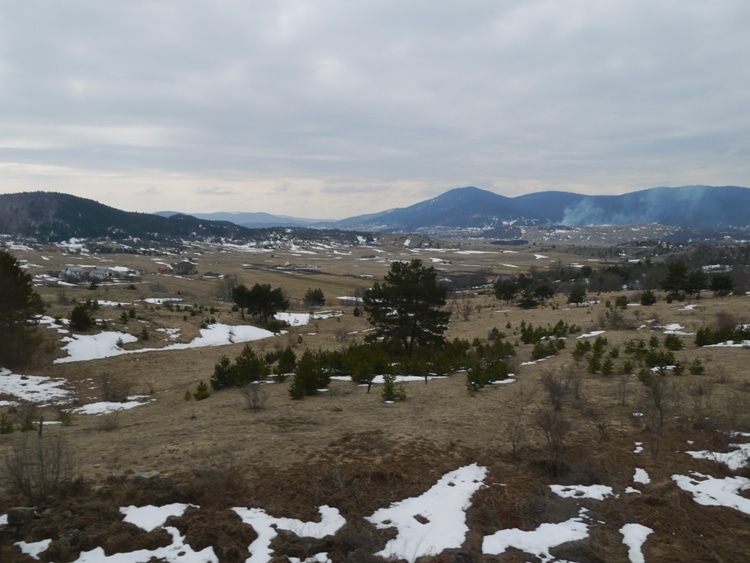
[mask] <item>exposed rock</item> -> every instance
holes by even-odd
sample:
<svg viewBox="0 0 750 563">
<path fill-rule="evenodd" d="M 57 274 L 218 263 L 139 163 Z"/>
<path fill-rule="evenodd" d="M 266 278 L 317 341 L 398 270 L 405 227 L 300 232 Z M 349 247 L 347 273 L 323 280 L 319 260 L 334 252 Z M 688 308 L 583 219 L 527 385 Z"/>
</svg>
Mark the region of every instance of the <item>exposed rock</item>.
<svg viewBox="0 0 750 563">
<path fill-rule="evenodd" d="M 118 471 L 114 470 L 107 477 L 107 481 L 111 483 L 121 483 L 127 480 L 128 476 L 126 472 L 122 471 Z"/>
<path fill-rule="evenodd" d="M 158 471 L 153 470 L 153 471 L 144 472 L 138 474 L 137 478 L 140 485 L 147 486 L 152 485 L 160 479 L 161 475 Z"/>
<path fill-rule="evenodd" d="M 589 544 L 589 539 L 567 542 L 550 549 L 550 553 L 556 558 L 564 560 L 579 561 L 583 563 L 604 563 L 605 560 L 596 553 Z"/>
<path fill-rule="evenodd" d="M 7 519 L 9 525 L 22 526 L 33 518 L 36 514 L 36 507 L 16 507 L 8 510 Z"/>
</svg>

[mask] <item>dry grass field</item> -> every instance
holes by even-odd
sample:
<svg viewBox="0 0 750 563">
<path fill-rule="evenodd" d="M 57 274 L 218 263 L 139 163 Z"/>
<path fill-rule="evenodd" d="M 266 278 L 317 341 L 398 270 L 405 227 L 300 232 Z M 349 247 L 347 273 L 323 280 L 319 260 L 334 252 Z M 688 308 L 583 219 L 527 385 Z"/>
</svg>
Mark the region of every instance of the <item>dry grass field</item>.
<svg viewBox="0 0 750 563">
<path fill-rule="evenodd" d="M 254 533 L 228 510 L 233 506 L 261 507 L 280 516 L 315 519 L 322 503 L 337 507 L 350 523 L 334 538 L 309 545 L 291 535 L 279 538 L 277 552 L 304 558 L 326 550 L 333 561 L 372 561 L 389 534 L 366 524 L 362 517 L 390 503 L 423 493 L 446 472 L 476 461 L 490 473 L 466 514 L 470 532 L 460 552 L 437 554 L 429 561 L 534 561 L 515 548 L 500 556 L 481 555 L 482 538 L 504 527 L 531 530 L 545 522 L 561 522 L 585 506 L 596 523 L 586 540 L 563 545 L 553 552 L 556 558 L 584 562 L 629 560 L 618 529 L 627 522 L 638 522 L 654 530 L 644 546 L 646 561 L 744 561 L 750 558 L 750 516 L 734 508 L 699 505 L 671 479 L 695 471 L 719 478 L 732 475 L 750 476 L 748 470 L 731 471 L 721 463 L 691 458 L 685 450 L 730 451 L 730 431 L 750 431 L 750 352 L 744 348 L 697 348 L 691 335 L 680 336 L 686 346 L 674 355 L 686 367 L 698 358 L 706 368 L 703 375 L 666 373 L 661 426 L 652 391 L 632 375 L 621 375 L 627 341 L 664 339 L 667 325 L 678 323 L 687 334 L 730 314 L 738 323 L 750 320 L 750 296 L 715 298 L 706 292 L 699 301 L 666 303 L 662 294 L 654 306 L 637 306 L 638 292 L 589 295 L 587 305 L 569 307 L 561 294 L 542 307 L 528 311 L 497 301 L 490 290 L 481 288 L 452 293 L 447 306 L 453 311 L 448 338 L 483 339 L 496 327 L 516 346 L 515 381 L 468 392 L 465 372 L 424 382 L 403 383 L 407 400 L 386 405 L 377 386 L 371 389 L 335 379 L 326 393 L 296 401 L 288 397 L 289 382 L 263 384 L 267 397 L 264 409 L 248 410 L 240 389 L 222 390 L 201 401 L 184 399 L 200 381 L 208 381 L 220 356 L 237 357 L 245 344 L 140 353 L 80 362 L 53 363 L 64 355 L 59 333 L 41 326 L 44 342 L 31 364 L 18 373 L 66 379 L 76 406 L 102 401 L 104 380 L 149 399 L 143 406 L 101 415 L 72 414 L 68 424 L 44 425 L 44 436 L 60 436 L 74 452 L 79 479 L 61 494 L 36 500 L 39 517 L 21 528 L 0 532 L 0 561 L 32 561 L 11 545 L 16 541 L 54 540 L 42 561 L 73 561 L 81 551 L 100 544 L 110 553 L 160 542 L 158 534 L 138 533 L 122 524 L 116 509 L 127 504 L 194 502 L 202 509 L 178 523 L 195 549 L 212 544 L 221 561 L 245 561 Z M 125 307 L 101 306 L 96 315 L 115 329 L 138 335 L 145 328 L 151 337 L 129 347 L 163 347 L 171 341 L 162 329 L 180 329 L 178 342 L 194 340 L 205 317 L 227 324 L 246 324 L 219 295 L 223 280 L 202 274 L 233 275 L 246 284 L 265 283 L 284 288 L 293 312 L 310 312 L 301 302 L 307 289 L 321 287 L 328 301 L 324 308 L 343 314 L 287 329 L 286 333 L 250 343 L 261 353 L 291 345 L 298 354 L 305 349 L 331 349 L 362 340 L 368 321 L 353 314 L 355 302 L 338 297 L 355 297 L 386 274 L 391 261 L 420 258 L 446 278 L 484 274 L 518 273 L 576 263 L 596 267 L 600 250 L 562 246 L 503 248 L 471 242 L 423 250 L 403 237 L 381 247 L 325 248 L 312 246 L 265 250 L 193 246 L 188 256 L 197 262 L 198 276 L 158 275 L 158 262 L 176 262 L 176 256 L 84 255 L 46 251 L 13 251 L 33 276 L 73 265 L 123 266 L 144 271 L 141 281 L 88 288 L 47 284 L 38 286 L 50 316 L 67 316 L 75 303 L 88 299 L 125 303 Z M 536 413 L 552 410 L 543 378 L 557 378 L 568 385 L 560 411 L 570 428 L 562 440 L 557 475 L 550 470 L 548 446 Z M 561 321 L 580 327 L 557 356 L 531 363 L 532 345 L 520 343 L 520 323 L 547 326 Z M 604 331 L 607 352 L 618 348 L 614 374 L 589 373 L 586 360 L 576 361 L 571 354 L 582 333 Z M 549 491 L 552 484 L 610 485 L 619 496 L 602 501 L 563 499 Z M 30 502 L 7 487 L 0 497 L 0 512 Z M 651 482 L 628 494 L 636 467 L 648 471 Z M 621 294 L 632 301 L 612 326 L 612 302 Z M 22 432 L 0 435 L 0 455 L 7 456 Z M 47 405 L 33 410 L 48 422 L 61 419 L 61 408 Z M 180 310 L 148 303 L 147 298 L 182 298 Z M 7 417 L 21 419 L 31 406 L 0 407 Z M 138 317 L 123 325 L 118 318 L 133 305 Z M 161 478 L 148 484 L 137 476 L 157 471 Z M 184 311 L 187 304 L 203 310 L 194 316 Z"/>
</svg>

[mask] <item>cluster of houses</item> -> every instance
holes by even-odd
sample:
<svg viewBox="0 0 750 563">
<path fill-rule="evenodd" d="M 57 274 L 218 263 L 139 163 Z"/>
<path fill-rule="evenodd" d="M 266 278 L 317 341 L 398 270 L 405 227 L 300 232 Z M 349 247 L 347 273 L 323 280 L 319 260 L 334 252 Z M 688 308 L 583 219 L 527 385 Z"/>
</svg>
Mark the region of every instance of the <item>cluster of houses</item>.
<svg viewBox="0 0 750 563">
<path fill-rule="evenodd" d="M 77 284 L 93 282 L 94 283 L 103 283 L 114 280 L 127 281 L 133 282 L 140 281 L 141 277 L 146 272 L 123 268 L 113 269 L 97 266 L 89 268 L 85 268 L 80 266 L 68 266 L 57 274 L 59 278 L 68 283 L 73 283 Z"/>
<path fill-rule="evenodd" d="M 122 267 L 111 268 L 99 266 L 88 267 L 76 266 L 69 266 L 58 273 L 58 277 L 68 283 L 80 284 L 85 283 L 104 283 L 115 280 L 125 282 L 139 282 L 147 272 L 139 270 Z M 160 264 L 158 271 L 161 274 L 186 275 L 194 275 L 198 273 L 196 263 L 186 260 L 172 264 Z"/>
<path fill-rule="evenodd" d="M 159 273 L 163 274 L 186 275 L 196 275 L 198 272 L 196 264 L 188 260 L 184 260 L 179 262 L 171 264 L 160 264 L 158 269 Z"/>
</svg>

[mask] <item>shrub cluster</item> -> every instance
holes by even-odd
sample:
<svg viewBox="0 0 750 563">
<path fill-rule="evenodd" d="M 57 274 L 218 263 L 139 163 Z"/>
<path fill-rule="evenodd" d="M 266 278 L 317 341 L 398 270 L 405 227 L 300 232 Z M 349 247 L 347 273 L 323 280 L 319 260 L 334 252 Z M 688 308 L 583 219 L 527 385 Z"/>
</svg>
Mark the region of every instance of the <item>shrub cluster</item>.
<svg viewBox="0 0 750 563">
<path fill-rule="evenodd" d="M 710 345 L 718 344 L 724 342 L 742 342 L 746 340 L 750 340 L 750 324 L 742 324 L 734 326 L 722 326 L 714 328 L 710 327 L 701 327 L 696 333 L 695 344 L 700 347 Z"/>
<path fill-rule="evenodd" d="M 489 384 L 507 379 L 510 373 L 509 367 L 506 361 L 499 359 L 485 360 L 477 359 L 467 371 L 467 386 L 472 390 L 476 391 Z"/>
<path fill-rule="evenodd" d="M 467 386 L 471 391 L 476 391 L 487 385 L 506 379 L 510 374 L 509 359 L 515 355 L 515 347 L 505 339 L 506 335 L 494 327 L 488 334 L 488 339 L 486 343 L 475 338 L 471 348 L 466 350 L 466 354 L 471 363 L 467 373 Z"/>
<path fill-rule="evenodd" d="M 532 360 L 538 360 L 552 356 L 557 355 L 559 351 L 565 348 L 565 340 L 556 338 L 536 342 L 532 351 Z"/>
<path fill-rule="evenodd" d="M 321 288 L 309 288 L 305 293 L 303 301 L 305 305 L 310 306 L 324 306 L 326 303 L 326 299 L 324 294 Z"/>
<path fill-rule="evenodd" d="M 399 374 L 426 377 L 431 374 L 438 375 L 446 375 L 459 369 L 464 369 L 472 364 L 471 345 L 467 340 L 456 339 L 445 342 L 443 346 L 415 346 L 410 356 L 401 347 L 381 341 L 366 343 L 352 344 L 339 351 L 321 352 L 324 363 L 333 373 L 350 376 L 354 382 L 368 382 L 376 375 Z M 497 345 L 483 346 L 482 355 L 490 355 Z"/>
<path fill-rule="evenodd" d="M 219 362 L 215 365 L 214 372 L 210 382 L 213 389 L 218 390 L 230 387 L 242 387 L 252 382 L 265 379 L 270 373 L 270 367 L 264 358 L 254 351 L 250 345 L 246 345 L 240 355 L 236 357 L 234 363 L 226 356 L 222 356 Z"/>
<path fill-rule="evenodd" d="M 307 396 L 316 394 L 322 389 L 328 387 L 331 379 L 331 371 L 326 365 L 325 360 L 326 354 L 325 352 L 306 350 L 299 359 L 296 364 L 293 380 L 289 388 L 289 394 L 292 399 L 301 399 Z"/>
<path fill-rule="evenodd" d="M 265 361 L 270 365 L 274 364 L 273 369 L 274 379 L 280 382 L 284 381 L 288 375 L 294 372 L 297 361 L 296 355 L 291 346 L 287 346 L 282 350 L 278 350 L 265 353 Z"/>
<path fill-rule="evenodd" d="M 522 319 L 520 327 L 520 335 L 521 341 L 525 344 L 534 344 L 544 339 L 548 339 L 552 337 L 557 338 L 563 338 L 569 335 L 576 334 L 581 332 L 581 328 L 574 324 L 570 325 L 561 319 L 554 326 L 548 325 L 545 327 L 540 326 L 535 327 L 531 324 L 527 324 Z"/>
<path fill-rule="evenodd" d="M 684 349 L 684 342 L 680 337 L 675 334 L 666 334 L 664 341 L 664 347 L 671 351 L 678 351 Z"/>
<path fill-rule="evenodd" d="M 210 393 L 208 389 L 208 385 L 204 381 L 200 381 L 196 386 L 196 390 L 192 393 L 192 397 L 197 401 L 201 401 L 210 397 Z M 189 399 L 189 395 L 185 397 Z"/>
<path fill-rule="evenodd" d="M 131 307 L 128 311 L 122 311 L 119 319 L 122 324 L 127 324 L 130 319 L 135 319 L 137 315 L 135 307 Z"/>
<path fill-rule="evenodd" d="M 386 380 L 384 396 L 388 400 L 396 400 L 404 398 L 403 390 L 395 387 L 393 375 L 409 375 L 427 378 L 431 375 L 443 376 L 459 370 L 466 370 L 469 388 L 478 389 L 490 383 L 507 378 L 510 371 L 508 359 L 516 353 L 513 345 L 505 339 L 506 335 L 493 328 L 486 341 L 475 339 L 473 343 L 459 338 L 436 345 L 415 346 L 410 354 L 398 343 L 381 340 L 350 344 L 338 350 L 307 350 L 297 361 L 291 349 L 268 353 L 265 358 L 266 365 L 279 361 L 274 371 L 278 376 L 294 371 L 294 378 L 289 389 L 290 397 L 297 399 L 316 394 L 328 385 L 332 376 L 349 376 L 354 382 L 370 384 L 376 376 L 383 376 Z M 217 373 L 214 379 L 226 380 L 232 377 L 234 367 L 227 358 L 222 358 L 222 362 L 216 366 Z"/>
<path fill-rule="evenodd" d="M 669 365 L 674 365 L 675 361 L 674 355 L 671 349 L 661 350 L 658 337 L 652 336 L 649 341 L 648 345 L 641 339 L 628 340 L 625 345 L 625 352 L 634 357 L 634 359 L 648 367 L 665 367 Z"/>
<path fill-rule="evenodd" d="M 69 325 L 71 329 L 79 331 L 85 331 L 90 329 L 96 324 L 92 313 L 99 308 L 97 300 L 86 300 L 85 302 L 77 304 L 72 310 L 69 315 Z"/>
<path fill-rule="evenodd" d="M 381 395 L 384 401 L 389 402 L 393 402 L 406 399 L 406 393 L 402 385 L 397 388 L 395 384 L 395 375 L 389 374 L 384 376 L 384 383 Z"/>
<path fill-rule="evenodd" d="M 592 346 L 590 344 L 590 354 L 587 356 L 588 360 L 588 371 L 591 373 L 595 373 L 600 372 L 604 375 L 611 375 L 614 369 L 612 356 L 612 352 L 610 352 L 610 357 L 604 358 L 605 347 L 609 344 L 607 337 L 597 336 Z M 618 350 L 615 355 L 619 354 L 619 350 L 615 348 L 614 350 Z"/>
</svg>

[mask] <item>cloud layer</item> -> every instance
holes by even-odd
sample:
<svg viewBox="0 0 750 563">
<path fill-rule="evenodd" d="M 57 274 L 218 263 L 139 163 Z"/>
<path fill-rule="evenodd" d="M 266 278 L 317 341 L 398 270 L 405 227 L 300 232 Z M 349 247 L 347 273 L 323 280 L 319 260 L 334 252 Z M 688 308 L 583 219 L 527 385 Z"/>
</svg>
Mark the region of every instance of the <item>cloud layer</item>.
<svg viewBox="0 0 750 563">
<path fill-rule="evenodd" d="M 594 193 L 617 193 L 661 185 L 699 184 L 747 184 L 750 140 L 749 90 L 750 4 L 739 0 L 665 0 L 657 3 L 634 0 L 555 0 L 435 2 L 304 0 L 264 2 L 178 0 L 113 2 L 9 2 L 0 13 L 0 193 L 41 189 L 73 193 L 129 210 L 258 211 L 309 217 L 342 217 L 411 204 L 457 186 L 474 185 L 509 196 L 552 188 Z"/>
</svg>

